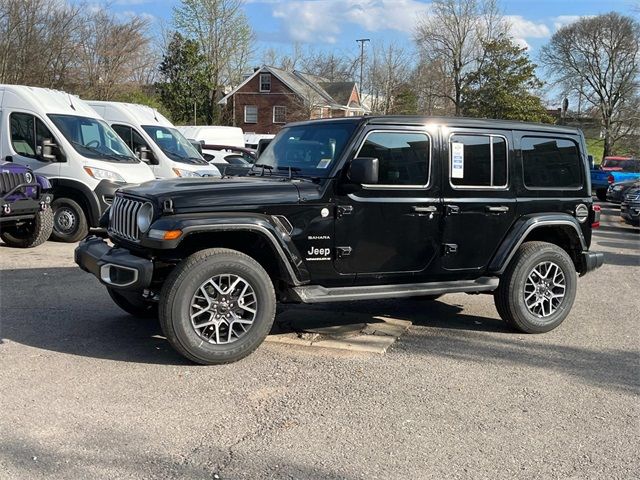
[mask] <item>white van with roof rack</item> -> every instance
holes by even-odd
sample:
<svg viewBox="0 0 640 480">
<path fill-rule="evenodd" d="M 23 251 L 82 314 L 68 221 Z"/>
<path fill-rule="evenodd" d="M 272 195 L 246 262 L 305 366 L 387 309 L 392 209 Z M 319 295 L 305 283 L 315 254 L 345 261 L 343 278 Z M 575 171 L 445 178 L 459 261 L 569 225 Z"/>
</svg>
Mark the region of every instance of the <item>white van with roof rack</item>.
<svg viewBox="0 0 640 480">
<path fill-rule="evenodd" d="M 157 178 L 196 177 L 210 176 L 215 177 L 220 177 L 220 171 L 205 160 L 198 151 L 174 126 L 170 121 L 156 110 L 144 105 L 116 102 L 87 100 L 87 103 L 101 115 L 139 158 L 148 163 Z"/>
<path fill-rule="evenodd" d="M 47 177 L 53 186 L 53 199 L 54 226 L 52 238 L 59 241 L 75 242 L 86 236 L 90 227 L 98 227 L 100 218 L 112 201 L 116 190 L 122 186 L 146 182 L 155 178 L 149 166 L 139 160 L 120 138 L 92 108 L 77 97 L 65 92 L 41 88 L 17 85 L 0 85 L 0 158 L 30 167 L 35 173 Z"/>
</svg>

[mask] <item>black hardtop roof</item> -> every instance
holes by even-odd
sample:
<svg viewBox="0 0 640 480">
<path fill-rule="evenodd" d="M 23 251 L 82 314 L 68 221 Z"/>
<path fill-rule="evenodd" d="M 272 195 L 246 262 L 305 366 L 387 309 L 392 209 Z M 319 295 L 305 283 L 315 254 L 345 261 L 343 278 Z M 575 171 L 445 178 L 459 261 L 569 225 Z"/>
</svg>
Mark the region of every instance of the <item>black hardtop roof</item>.
<svg viewBox="0 0 640 480">
<path fill-rule="evenodd" d="M 524 130 L 542 132 L 573 134 L 580 134 L 580 130 L 573 127 L 527 122 L 508 120 L 484 119 L 461 117 L 441 117 L 419 116 L 361 116 L 359 117 L 348 117 L 325 119 L 319 119 L 296 122 L 292 125 L 311 125 L 323 123 L 352 123 L 378 125 L 411 125 L 440 124 L 455 127 L 496 128 L 511 130 Z"/>
</svg>

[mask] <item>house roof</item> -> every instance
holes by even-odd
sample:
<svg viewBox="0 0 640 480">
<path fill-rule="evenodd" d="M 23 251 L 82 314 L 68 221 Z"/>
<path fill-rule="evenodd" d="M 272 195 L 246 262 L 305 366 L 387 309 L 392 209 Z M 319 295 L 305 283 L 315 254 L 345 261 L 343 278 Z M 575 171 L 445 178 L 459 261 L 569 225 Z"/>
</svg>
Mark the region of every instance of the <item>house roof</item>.
<svg viewBox="0 0 640 480">
<path fill-rule="evenodd" d="M 323 100 L 325 106 L 336 108 L 341 108 L 348 107 L 350 97 L 356 82 L 330 82 L 327 78 L 303 72 L 295 71 L 289 71 L 270 66 L 264 66 L 259 69 L 256 69 L 253 74 L 219 101 L 220 104 L 226 104 L 228 100 L 241 88 L 254 78 L 261 73 L 271 73 L 294 92 L 304 99 L 308 99 L 311 93 L 318 96 L 318 100 Z"/>
</svg>

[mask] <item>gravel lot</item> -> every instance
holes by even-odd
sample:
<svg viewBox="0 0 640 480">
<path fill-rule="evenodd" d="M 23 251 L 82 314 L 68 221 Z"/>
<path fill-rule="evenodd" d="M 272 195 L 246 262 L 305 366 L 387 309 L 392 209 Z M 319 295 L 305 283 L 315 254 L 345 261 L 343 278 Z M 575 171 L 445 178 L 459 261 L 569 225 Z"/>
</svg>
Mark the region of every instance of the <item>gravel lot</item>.
<svg viewBox="0 0 640 480">
<path fill-rule="evenodd" d="M 603 204 L 603 227 L 596 233 L 593 250 L 606 251 L 606 266 L 581 279 L 574 311 L 559 329 L 544 335 L 520 335 L 507 330 L 497 316 L 491 296 L 447 295 L 437 302 L 397 301 L 336 305 L 325 308 L 412 320 L 413 326 L 383 355 L 273 344 L 265 344 L 243 362 L 220 367 L 201 367 L 188 364 L 169 348 L 155 322 L 136 320 L 117 309 L 97 280 L 76 268 L 72 258 L 73 245 L 49 243 L 30 251 L 0 248 L 0 479 L 79 478 L 307 479 L 522 478 L 624 479 L 640 477 L 640 369 L 639 300 L 640 270 L 640 231 L 618 221 L 617 207 Z M 301 315 L 312 315 L 319 307 L 305 307 L 296 307 Z"/>
</svg>

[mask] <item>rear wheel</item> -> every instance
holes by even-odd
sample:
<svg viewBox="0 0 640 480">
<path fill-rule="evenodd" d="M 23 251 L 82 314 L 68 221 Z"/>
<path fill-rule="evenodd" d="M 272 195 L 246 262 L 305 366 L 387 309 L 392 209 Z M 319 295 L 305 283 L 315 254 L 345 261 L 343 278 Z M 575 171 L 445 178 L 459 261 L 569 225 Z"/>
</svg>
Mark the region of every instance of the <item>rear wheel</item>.
<svg viewBox="0 0 640 480">
<path fill-rule="evenodd" d="M 82 208 L 76 201 L 69 198 L 56 198 L 51 205 L 53 210 L 54 222 L 52 235 L 52 239 L 57 241 L 71 243 L 77 242 L 87 236 L 88 232 L 88 224 L 86 216 Z"/>
<path fill-rule="evenodd" d="M 111 287 L 107 287 L 107 290 L 111 298 L 121 309 L 135 317 L 142 318 L 158 318 L 158 304 L 154 302 L 145 301 L 139 292 L 131 292 L 118 290 Z"/>
<path fill-rule="evenodd" d="M 28 221 L 23 224 L 5 228 L 0 235 L 3 241 L 9 246 L 19 248 L 31 248 L 42 244 L 50 237 L 53 227 L 53 214 L 51 209 L 47 207 L 36 214 L 33 220 Z"/>
<path fill-rule="evenodd" d="M 494 295 L 495 304 L 499 314 L 504 321 L 519 331 L 527 333 L 544 333 L 552 330 L 562 323 L 569 313 L 575 300 L 577 285 L 577 277 L 574 264 L 568 254 L 557 245 L 538 241 L 524 243 L 519 249 L 501 278 L 499 286 Z"/>
<path fill-rule="evenodd" d="M 208 249 L 196 253 L 184 260 L 174 269 L 166 280 L 161 291 L 159 316 L 162 329 L 170 344 L 185 357 L 199 364 L 222 364 L 237 361 L 247 356 L 261 344 L 271 329 L 275 317 L 276 303 L 274 288 L 269 276 L 259 263 L 247 255 L 228 249 Z"/>
<path fill-rule="evenodd" d="M 596 195 L 599 200 L 602 201 L 606 201 L 606 199 L 607 189 L 597 189 L 596 191 Z"/>
</svg>

